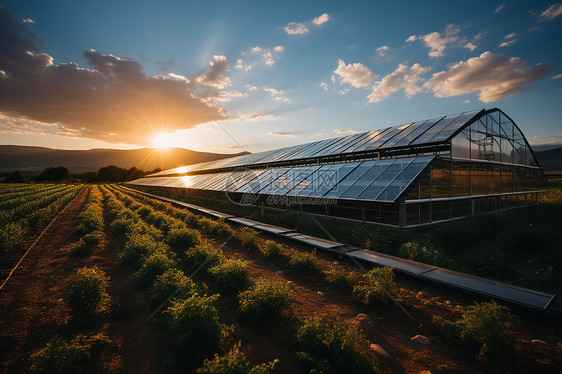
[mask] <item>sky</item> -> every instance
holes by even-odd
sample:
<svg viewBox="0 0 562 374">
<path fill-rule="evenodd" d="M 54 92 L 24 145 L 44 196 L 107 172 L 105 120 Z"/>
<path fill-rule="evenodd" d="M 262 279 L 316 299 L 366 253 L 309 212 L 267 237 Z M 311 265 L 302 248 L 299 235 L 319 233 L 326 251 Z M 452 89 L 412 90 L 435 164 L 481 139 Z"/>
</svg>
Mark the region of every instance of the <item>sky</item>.
<svg viewBox="0 0 562 374">
<path fill-rule="evenodd" d="M 516 122 L 532 144 L 562 144 L 562 1 L 399 1 L 269 1 L 30 1 L 4 1 L 0 6 L 0 144 L 30 145 L 64 149 L 163 147 L 176 146 L 202 151 L 228 153 L 244 151 L 255 152 L 412 122 L 480 108 L 500 108 Z"/>
</svg>

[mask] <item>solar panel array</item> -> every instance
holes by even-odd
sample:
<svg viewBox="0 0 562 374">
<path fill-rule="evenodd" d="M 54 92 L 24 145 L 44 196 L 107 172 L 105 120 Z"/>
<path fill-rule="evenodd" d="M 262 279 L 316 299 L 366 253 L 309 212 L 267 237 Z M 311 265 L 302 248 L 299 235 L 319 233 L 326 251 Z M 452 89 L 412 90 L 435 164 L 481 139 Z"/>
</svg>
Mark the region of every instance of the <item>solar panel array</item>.
<svg viewBox="0 0 562 374">
<path fill-rule="evenodd" d="M 175 174 L 194 173 L 216 169 L 233 168 L 253 165 L 266 164 L 281 161 L 303 160 L 335 155 L 340 155 L 395 148 L 417 146 L 446 142 L 458 129 L 484 110 L 482 109 L 402 125 L 335 138 L 329 139 L 272 150 L 176 168 L 153 174 L 154 177 Z"/>
<path fill-rule="evenodd" d="M 419 174 L 430 164 L 434 156 L 416 157 L 339 163 L 311 166 L 303 166 L 192 175 L 188 175 L 180 177 L 164 177 L 142 178 L 128 183 L 135 185 L 182 188 L 239 193 L 250 193 L 262 195 L 280 195 L 310 197 L 320 197 L 369 201 L 390 202 L 396 201 L 416 179 Z"/>
</svg>

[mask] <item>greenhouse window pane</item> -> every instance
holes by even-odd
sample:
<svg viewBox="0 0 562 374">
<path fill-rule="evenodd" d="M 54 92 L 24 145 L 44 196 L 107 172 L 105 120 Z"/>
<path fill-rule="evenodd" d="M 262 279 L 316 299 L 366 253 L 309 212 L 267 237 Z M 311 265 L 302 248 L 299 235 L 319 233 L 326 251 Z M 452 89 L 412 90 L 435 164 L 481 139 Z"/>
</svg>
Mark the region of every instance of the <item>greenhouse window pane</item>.
<svg viewBox="0 0 562 374">
<path fill-rule="evenodd" d="M 394 146 L 404 146 L 408 145 L 419 136 L 429 129 L 433 126 L 440 122 L 444 117 L 438 117 L 440 118 L 435 118 L 424 122 L 414 129 L 411 133 L 407 135 Z"/>
<path fill-rule="evenodd" d="M 399 173 L 407 167 L 415 158 L 405 158 L 401 159 L 398 159 L 391 165 L 381 174 L 366 188 L 363 191 L 356 199 L 373 200 L 397 177 Z"/>
<path fill-rule="evenodd" d="M 358 180 L 339 196 L 339 198 L 346 198 L 350 199 L 354 198 L 358 195 L 370 184 L 385 170 L 395 161 L 393 160 L 380 160 L 361 176 Z"/>
<path fill-rule="evenodd" d="M 472 111 L 463 113 L 458 117 L 447 125 L 445 128 L 431 138 L 431 142 L 440 141 L 444 141 L 455 132 L 476 115 L 483 110 Z"/>
<path fill-rule="evenodd" d="M 333 165 L 324 165 L 314 170 L 305 178 L 299 182 L 296 183 L 294 187 L 290 190 L 285 193 L 288 195 L 292 195 L 292 196 L 296 195 L 300 192 L 305 188 L 311 185 L 314 180 L 318 178 L 318 176 L 322 174 L 327 170 L 331 169 Z"/>
<path fill-rule="evenodd" d="M 418 144 L 431 142 L 433 137 L 440 132 L 456 119 L 460 117 L 462 114 L 447 116 L 433 126 L 424 133 L 417 138 L 412 144 Z"/>
<path fill-rule="evenodd" d="M 390 201 L 394 202 L 397 197 L 414 181 L 419 174 L 429 163 L 433 159 L 433 155 L 428 157 L 422 157 L 416 158 L 404 168 L 402 172 L 388 185 L 380 195 L 376 197 L 376 201 Z"/>
<path fill-rule="evenodd" d="M 331 184 L 332 187 L 335 183 L 335 176 L 338 170 L 342 168 L 346 164 L 334 164 L 329 166 L 331 167 L 325 169 L 321 169 L 321 172 L 317 174 L 317 177 L 308 185 L 300 191 L 298 193 L 299 196 L 308 196 L 312 192 L 324 184 Z"/>
<path fill-rule="evenodd" d="M 350 147 L 342 152 L 346 153 L 350 153 L 364 150 L 369 144 L 371 144 L 385 135 L 387 132 L 392 131 L 393 127 L 389 127 L 384 129 L 371 132 L 371 134 L 360 142 L 359 142 L 351 147 Z"/>
<path fill-rule="evenodd" d="M 360 164 L 350 173 L 335 185 L 329 192 L 324 195 L 327 197 L 337 197 L 340 195 L 350 186 L 358 179 L 372 166 L 373 166 L 376 161 L 365 161 Z"/>
<path fill-rule="evenodd" d="M 351 140 L 347 142 L 342 144 L 338 147 L 330 151 L 331 154 L 339 154 L 348 153 L 348 150 L 352 149 L 359 144 L 365 141 L 368 137 L 373 136 L 374 133 L 378 133 L 381 131 L 368 131 L 370 132 L 360 133 L 362 134 L 357 134 L 357 136 L 353 136 Z M 323 154 L 327 154 L 324 151 Z"/>
<path fill-rule="evenodd" d="M 266 176 L 263 188 L 258 192 L 261 194 L 268 194 L 272 189 L 276 189 L 280 188 L 281 184 L 289 170 L 292 170 L 289 168 L 280 168 L 278 169 L 273 169 L 269 170 Z"/>
<path fill-rule="evenodd" d="M 414 123 L 410 125 L 399 134 L 384 144 L 384 147 L 391 147 L 397 145 L 407 136 L 410 134 L 419 127 L 428 121 L 426 120 L 422 121 L 419 121 Z"/>
</svg>

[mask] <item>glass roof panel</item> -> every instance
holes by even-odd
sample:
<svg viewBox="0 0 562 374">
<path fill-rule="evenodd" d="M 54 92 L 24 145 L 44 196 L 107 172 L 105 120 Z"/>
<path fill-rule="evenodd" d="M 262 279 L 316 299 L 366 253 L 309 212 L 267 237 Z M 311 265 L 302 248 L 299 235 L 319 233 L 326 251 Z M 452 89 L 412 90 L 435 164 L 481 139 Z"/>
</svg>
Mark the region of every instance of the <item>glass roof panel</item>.
<svg viewBox="0 0 562 374">
<path fill-rule="evenodd" d="M 416 178 L 423 169 L 430 163 L 434 156 L 429 156 L 425 157 L 419 157 L 414 159 L 379 195 L 375 200 L 380 201 L 389 201 L 394 202 L 401 192 L 405 190 Z"/>
<path fill-rule="evenodd" d="M 371 144 L 387 134 L 392 131 L 393 127 L 389 127 L 384 129 L 371 132 L 371 134 L 360 142 L 342 151 L 344 153 L 350 153 L 363 150 L 370 144 Z"/>
<path fill-rule="evenodd" d="M 331 149 L 329 150 L 324 151 L 319 155 L 325 155 L 340 154 L 345 153 L 344 150 L 349 148 L 353 146 L 368 137 L 371 132 L 372 134 L 372 131 L 353 135 L 350 138 L 347 142 L 342 142 L 340 145 L 339 143 Z"/>
<path fill-rule="evenodd" d="M 445 140 L 468 121 L 478 114 L 482 110 L 476 110 L 474 111 L 466 112 L 462 114 L 450 123 L 442 130 L 434 136 L 431 140 L 432 142 Z"/>
<path fill-rule="evenodd" d="M 378 178 L 376 179 L 358 195 L 356 199 L 373 200 L 392 182 L 394 178 L 412 162 L 415 158 L 403 158 L 401 159 L 396 159 L 394 163 L 387 168 L 384 172 L 380 174 Z"/>
<path fill-rule="evenodd" d="M 309 183 L 303 188 L 298 191 L 296 195 L 303 196 L 308 196 L 311 192 L 317 188 L 323 183 L 330 179 L 344 164 L 332 164 L 330 165 L 326 165 L 320 169 L 315 173 L 316 177 Z"/>
<path fill-rule="evenodd" d="M 247 170 L 243 173 L 245 173 L 245 177 L 241 180 L 236 183 L 236 185 L 232 185 L 229 187 L 229 191 L 237 192 L 250 183 L 254 180 L 259 178 L 259 176 L 266 172 L 266 168 L 261 170 Z"/>
<path fill-rule="evenodd" d="M 299 182 L 290 190 L 285 194 L 290 195 L 296 195 L 300 192 L 305 188 L 309 186 L 321 175 L 332 168 L 334 165 L 324 165 L 315 170 L 306 177 L 306 178 Z"/>
<path fill-rule="evenodd" d="M 313 156 L 317 157 L 327 155 L 336 154 L 340 154 L 339 150 L 345 147 L 354 142 L 358 141 L 358 139 L 365 137 L 369 133 L 358 133 L 341 139 L 341 140 L 324 149 L 319 151 L 318 153 Z"/>
<path fill-rule="evenodd" d="M 432 138 L 446 127 L 452 122 L 456 119 L 460 117 L 463 113 L 459 114 L 444 117 L 444 118 L 429 129 L 412 142 L 411 144 L 418 144 L 430 142 Z"/>
<path fill-rule="evenodd" d="M 313 197 L 320 197 L 322 196 L 355 169 L 361 162 L 352 162 L 350 163 L 345 163 L 341 168 L 337 170 L 333 176 L 326 174 L 325 177 L 322 177 L 321 183 L 317 183 L 318 187 L 311 192 L 308 196 Z"/>
<path fill-rule="evenodd" d="M 266 178 L 263 188 L 259 191 L 257 191 L 261 194 L 269 194 L 271 190 L 276 190 L 281 188 L 281 184 L 286 180 L 286 175 L 292 168 L 280 168 L 276 169 L 272 169 L 268 171 L 265 176 Z"/>
<path fill-rule="evenodd" d="M 348 140 L 346 136 L 345 138 L 335 138 L 327 139 L 327 141 L 322 144 L 321 145 L 321 146 L 314 150 L 309 152 L 306 155 L 302 156 L 308 158 L 311 157 L 315 157 L 319 154 L 324 150 L 328 149 L 333 148 L 333 146 L 341 143 Z"/>
<path fill-rule="evenodd" d="M 394 145 L 398 147 L 403 146 L 407 146 L 419 136 L 432 127 L 440 122 L 444 117 L 440 117 L 438 118 L 431 119 L 424 122 L 415 129 L 409 134 L 405 136 L 405 137 Z"/>
<path fill-rule="evenodd" d="M 310 167 L 305 167 L 297 168 L 293 169 L 294 173 L 289 171 L 290 178 L 285 185 L 283 185 L 279 190 L 269 192 L 272 194 L 284 194 L 295 186 L 320 167 L 321 166 L 314 166 Z"/>
<path fill-rule="evenodd" d="M 405 129 L 402 132 L 386 142 L 383 147 L 391 147 L 396 145 L 415 130 L 426 122 L 428 121 L 426 120 L 422 121 L 420 121 L 413 123 Z"/>
<path fill-rule="evenodd" d="M 204 175 L 208 178 L 204 178 L 201 182 L 194 186 L 194 188 L 201 189 L 209 189 L 209 187 L 222 180 L 226 177 L 227 173 L 218 173 L 216 174 L 206 174 Z"/>
<path fill-rule="evenodd" d="M 352 185 L 345 191 L 338 198 L 345 199 L 353 199 L 359 194 L 379 176 L 383 172 L 396 160 L 387 160 L 382 160 L 378 161 L 366 172 Z"/>
<path fill-rule="evenodd" d="M 354 183 L 368 170 L 377 162 L 375 161 L 365 161 L 360 164 L 350 173 L 345 177 L 339 181 L 337 183 L 332 189 L 325 194 L 326 197 L 337 197 L 343 193 L 346 189 Z"/>
</svg>

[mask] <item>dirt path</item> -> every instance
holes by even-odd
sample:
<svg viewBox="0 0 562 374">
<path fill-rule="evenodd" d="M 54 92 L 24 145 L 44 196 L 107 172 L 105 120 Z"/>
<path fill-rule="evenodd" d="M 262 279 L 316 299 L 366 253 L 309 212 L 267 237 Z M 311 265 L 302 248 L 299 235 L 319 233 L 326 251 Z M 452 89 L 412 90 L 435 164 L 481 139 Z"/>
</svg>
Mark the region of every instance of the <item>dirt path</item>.
<svg viewBox="0 0 562 374">
<path fill-rule="evenodd" d="M 66 211 L 61 214 L 20 265 L 12 277 L 0 292 L 0 356 L 2 360 L 2 372 L 23 372 L 28 366 L 29 356 L 48 341 L 56 331 L 65 325 L 69 316 L 63 300 L 65 293 L 65 282 L 82 263 L 78 258 L 69 259 L 69 251 L 76 239 L 73 234 L 76 217 L 83 208 L 89 189 L 84 188 Z"/>
</svg>

